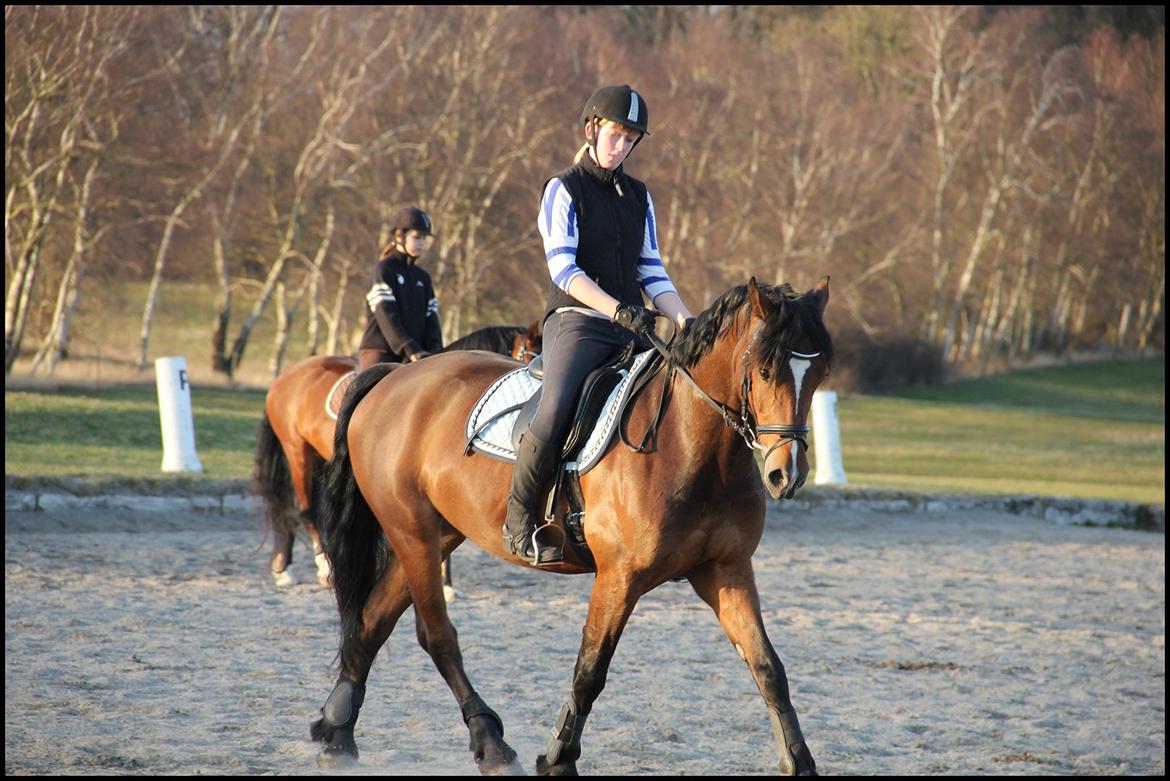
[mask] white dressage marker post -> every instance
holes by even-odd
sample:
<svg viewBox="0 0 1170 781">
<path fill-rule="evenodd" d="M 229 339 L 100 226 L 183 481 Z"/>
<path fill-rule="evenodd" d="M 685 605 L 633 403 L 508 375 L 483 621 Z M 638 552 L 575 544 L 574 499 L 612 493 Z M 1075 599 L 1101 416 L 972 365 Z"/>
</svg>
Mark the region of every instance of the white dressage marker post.
<svg viewBox="0 0 1170 781">
<path fill-rule="evenodd" d="M 203 468 L 196 453 L 194 426 L 187 366 L 185 357 L 166 357 L 155 360 L 157 386 L 164 453 L 161 472 L 202 472 Z"/>
<path fill-rule="evenodd" d="M 816 465 L 815 484 L 843 484 L 847 482 L 841 456 L 839 424 L 837 413 L 837 393 L 833 391 L 818 391 L 814 393 L 812 404 L 813 430 L 815 445 Z"/>
</svg>

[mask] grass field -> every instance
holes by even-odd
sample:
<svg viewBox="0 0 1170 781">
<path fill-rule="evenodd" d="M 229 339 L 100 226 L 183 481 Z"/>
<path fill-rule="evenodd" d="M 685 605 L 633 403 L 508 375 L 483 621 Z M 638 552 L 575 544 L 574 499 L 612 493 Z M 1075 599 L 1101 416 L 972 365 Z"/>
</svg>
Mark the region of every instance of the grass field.
<svg viewBox="0 0 1170 781">
<path fill-rule="evenodd" d="M 884 397 L 860 396 L 843 398 L 839 403 L 843 461 L 850 485 L 919 491 L 1007 495 L 1028 494 L 1125 500 L 1164 504 L 1164 363 L 1160 360 L 1084 364 L 1016 372 L 994 377 L 958 382 L 933 388 L 908 390 Z"/>
<path fill-rule="evenodd" d="M 846 396 L 838 401 L 843 459 L 850 487 L 1000 495 L 1042 495 L 1123 500 L 1164 505 L 1164 363 L 1158 359 L 1074 365 L 1025 371 L 882 396 Z M 146 480 L 161 483 L 185 478 L 160 474 L 162 454 L 156 392 L 153 386 L 95 389 L 5 390 L 5 476 Z M 192 398 L 198 453 L 207 478 L 240 478 L 249 475 L 263 392 L 200 388 L 196 383 Z"/>
</svg>

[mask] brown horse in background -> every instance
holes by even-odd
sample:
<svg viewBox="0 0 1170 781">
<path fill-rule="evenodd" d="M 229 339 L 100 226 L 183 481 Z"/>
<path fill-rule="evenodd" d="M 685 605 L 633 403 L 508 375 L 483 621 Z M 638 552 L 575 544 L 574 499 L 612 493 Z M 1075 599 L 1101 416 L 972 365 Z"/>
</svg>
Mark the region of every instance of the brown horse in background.
<svg viewBox="0 0 1170 781">
<path fill-rule="evenodd" d="M 327 410 L 331 392 L 340 380 L 356 371 L 357 360 L 344 356 L 315 356 L 296 363 L 274 380 L 266 395 L 264 416 L 260 424 L 254 461 L 253 490 L 264 502 L 266 527 L 272 531 L 274 547 L 269 566 L 277 586 L 287 586 L 297 582 L 289 571 L 297 527 L 303 525 L 313 549 L 318 579 L 322 585 L 329 585 L 330 572 L 315 520 L 313 483 L 319 468 L 332 456 L 336 414 Z M 528 326 L 488 326 L 472 332 L 448 345 L 443 351 L 481 349 L 506 355 L 523 362 L 530 362 L 542 349 L 541 323 L 537 321 Z M 443 576 L 448 600 L 454 597 L 448 562 L 444 561 Z M 335 396 L 339 402 L 345 389 L 339 388 Z"/>
<path fill-rule="evenodd" d="M 787 286 L 759 288 L 754 280 L 727 292 L 686 328 L 670 351 L 669 368 L 652 377 L 628 409 L 627 432 L 656 431 L 648 449 L 611 445 L 603 460 L 579 479 L 585 507 L 584 534 L 595 565 L 566 545 L 564 562 L 540 568 L 563 574 L 596 573 L 569 698 L 556 722 L 546 754 L 537 758 L 538 773 L 575 774 L 585 722 L 602 690 L 620 636 L 640 597 L 664 582 L 685 577 L 713 611 L 756 682 L 770 715 L 782 773 L 815 774 L 815 763 L 800 730 L 783 666 L 765 631 L 751 561 L 765 527 L 765 489 L 774 498 L 791 498 L 807 477 L 807 419 L 813 393 L 832 365 L 832 342 L 821 318 L 828 296 L 828 278 L 800 297 Z M 334 452 L 321 481 L 320 519 L 341 619 L 340 676 L 310 734 L 325 745 L 317 760 L 324 765 L 351 763 L 359 755 L 353 733 L 373 661 L 408 606 L 414 604 L 418 639 L 459 702 L 477 764 L 485 775 L 519 770 L 514 750 L 503 740 L 503 722 L 475 691 L 465 671 L 457 637 L 443 597 L 439 563 L 468 537 L 488 553 L 517 565 L 527 565 L 503 550 L 501 527 L 513 465 L 465 450 L 468 415 L 488 386 L 516 364 L 480 353 L 451 353 L 387 372 L 379 365 L 360 375 L 348 393 L 338 420 Z"/>
</svg>

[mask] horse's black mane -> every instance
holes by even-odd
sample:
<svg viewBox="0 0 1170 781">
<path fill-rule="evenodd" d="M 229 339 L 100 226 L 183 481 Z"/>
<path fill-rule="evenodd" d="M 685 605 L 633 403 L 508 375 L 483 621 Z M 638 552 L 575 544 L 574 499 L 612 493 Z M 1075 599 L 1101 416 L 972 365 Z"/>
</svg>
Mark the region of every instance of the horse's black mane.
<svg viewBox="0 0 1170 781">
<path fill-rule="evenodd" d="M 500 325 L 484 327 L 470 333 L 451 343 L 444 348 L 444 352 L 455 350 L 484 350 L 507 355 L 511 355 L 515 336 L 527 332 L 529 328 L 522 326 Z"/>
<path fill-rule="evenodd" d="M 777 286 L 759 285 L 760 293 L 773 304 L 751 355 L 753 362 L 771 366 L 774 373 L 778 372 L 802 338 L 812 345 L 812 351 L 820 353 L 831 367 L 833 359 L 833 345 L 811 292 L 799 296 L 788 283 Z M 672 353 L 675 363 L 690 368 L 707 353 L 720 335 L 730 328 L 737 314 L 748 300 L 747 285 L 740 285 L 729 290 L 698 316 L 676 340 Z"/>
</svg>

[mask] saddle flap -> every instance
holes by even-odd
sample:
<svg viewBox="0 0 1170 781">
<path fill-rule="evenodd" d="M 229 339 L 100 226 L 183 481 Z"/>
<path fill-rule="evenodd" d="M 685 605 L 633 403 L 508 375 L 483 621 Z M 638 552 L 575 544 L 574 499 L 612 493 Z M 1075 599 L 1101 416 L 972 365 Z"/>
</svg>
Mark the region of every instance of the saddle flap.
<svg viewBox="0 0 1170 781">
<path fill-rule="evenodd" d="M 614 389 L 629 373 L 611 366 L 606 366 L 595 370 L 587 376 L 572 421 L 571 429 L 562 449 L 562 458 L 569 458 L 584 442 L 586 437 L 591 433 Z"/>
</svg>

